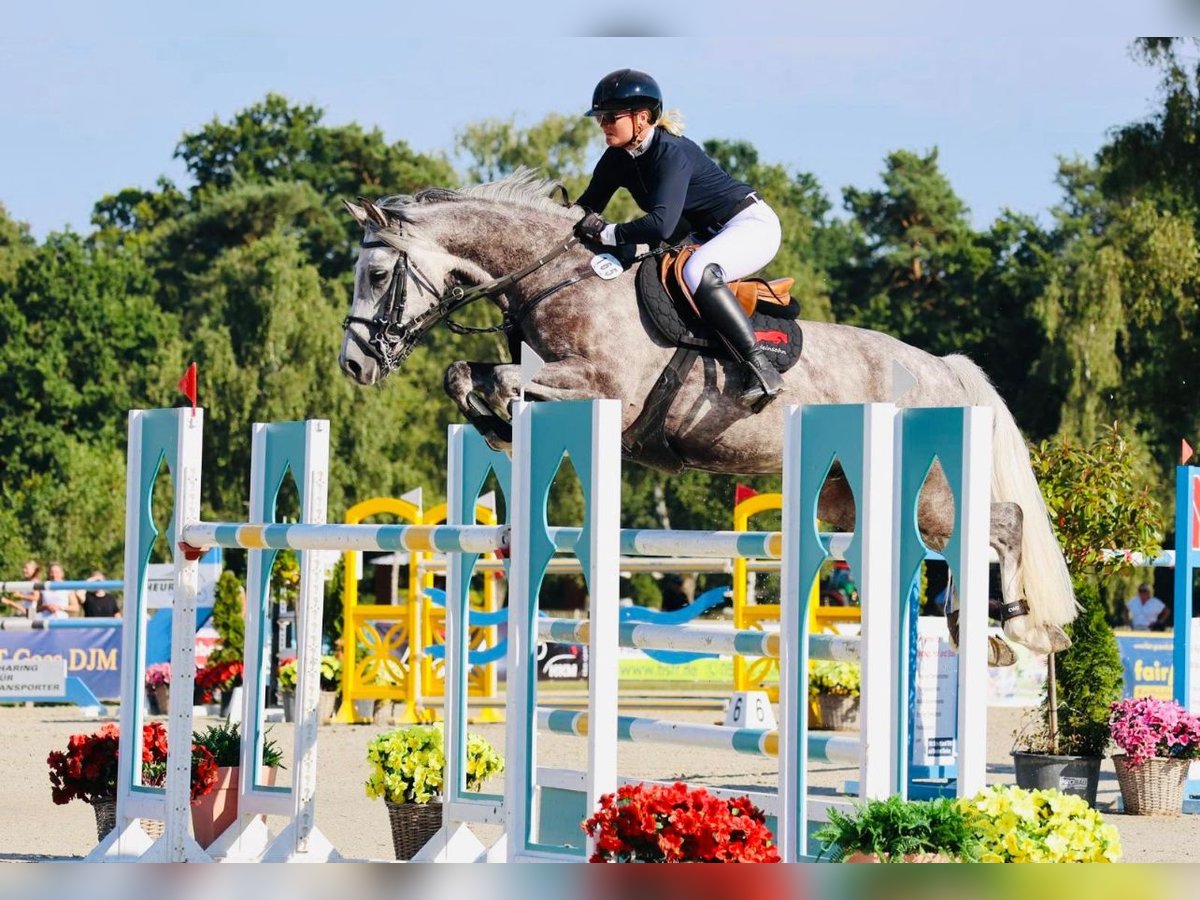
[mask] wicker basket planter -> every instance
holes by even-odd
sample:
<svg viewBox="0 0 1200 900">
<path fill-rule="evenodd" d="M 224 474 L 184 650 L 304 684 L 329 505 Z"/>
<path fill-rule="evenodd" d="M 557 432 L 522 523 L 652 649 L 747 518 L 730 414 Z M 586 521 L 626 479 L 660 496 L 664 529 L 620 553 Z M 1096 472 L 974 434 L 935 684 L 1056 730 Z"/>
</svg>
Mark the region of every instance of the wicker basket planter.
<svg viewBox="0 0 1200 900">
<path fill-rule="evenodd" d="M 1181 815 L 1184 792 L 1191 760 L 1154 757 L 1137 766 L 1130 766 L 1126 754 L 1117 754 L 1112 757 L 1122 795 L 1125 813 L 1133 815 Z"/>
<path fill-rule="evenodd" d="M 115 799 L 98 799 L 90 802 L 94 813 L 98 840 L 101 841 L 115 828 L 117 803 Z"/>
<path fill-rule="evenodd" d="M 116 824 L 117 801 L 113 799 L 97 800 L 90 802 L 95 816 L 98 840 L 101 841 L 112 831 Z M 156 839 L 164 833 L 165 827 L 163 822 L 158 820 L 142 818 L 139 823 L 143 831 L 152 839 Z"/>
<path fill-rule="evenodd" d="M 817 721 L 814 726 L 810 717 L 810 727 L 838 731 L 858 728 L 860 697 L 845 694 L 834 694 L 821 692 L 816 695 Z"/>
<path fill-rule="evenodd" d="M 406 861 L 411 859 L 436 833 L 442 824 L 442 806 L 440 802 L 400 804 L 385 800 L 388 812 L 395 855 L 397 860 Z"/>
</svg>

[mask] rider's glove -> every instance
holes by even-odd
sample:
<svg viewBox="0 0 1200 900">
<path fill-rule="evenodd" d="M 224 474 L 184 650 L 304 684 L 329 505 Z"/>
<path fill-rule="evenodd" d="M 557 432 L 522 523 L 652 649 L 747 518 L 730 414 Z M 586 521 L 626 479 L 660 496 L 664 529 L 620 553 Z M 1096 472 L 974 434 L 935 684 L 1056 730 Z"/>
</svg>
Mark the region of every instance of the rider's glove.
<svg viewBox="0 0 1200 900">
<path fill-rule="evenodd" d="M 610 226 L 602 216 L 594 212 L 588 212 L 576 225 L 574 231 L 575 235 L 582 240 L 597 243 L 602 242 L 605 230 Z"/>
</svg>

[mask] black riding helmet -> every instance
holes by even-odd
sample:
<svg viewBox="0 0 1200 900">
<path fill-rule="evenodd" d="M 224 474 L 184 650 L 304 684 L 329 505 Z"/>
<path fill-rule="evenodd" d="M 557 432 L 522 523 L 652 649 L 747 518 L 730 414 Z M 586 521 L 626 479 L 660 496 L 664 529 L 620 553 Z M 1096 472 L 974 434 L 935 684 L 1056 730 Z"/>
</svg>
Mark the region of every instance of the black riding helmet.
<svg viewBox="0 0 1200 900">
<path fill-rule="evenodd" d="M 591 108 L 586 112 L 585 116 L 595 116 L 601 113 L 635 109 L 648 109 L 654 122 L 661 116 L 663 105 L 662 94 L 658 84 L 649 74 L 625 67 L 610 73 L 602 78 L 594 89 Z"/>
</svg>

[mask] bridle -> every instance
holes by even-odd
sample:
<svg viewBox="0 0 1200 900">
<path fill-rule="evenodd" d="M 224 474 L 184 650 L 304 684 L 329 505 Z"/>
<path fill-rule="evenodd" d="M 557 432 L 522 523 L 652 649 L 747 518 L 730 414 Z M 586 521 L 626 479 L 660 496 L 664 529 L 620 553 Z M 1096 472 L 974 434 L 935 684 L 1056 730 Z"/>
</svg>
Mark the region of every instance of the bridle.
<svg viewBox="0 0 1200 900">
<path fill-rule="evenodd" d="M 459 324 L 448 318 L 452 313 L 481 298 L 494 298 L 530 274 L 540 269 L 579 242 L 573 236 L 555 246 L 551 251 L 522 268 L 483 284 L 467 288 L 457 285 L 441 294 L 429 309 L 406 322 L 401 322 L 407 300 L 410 276 L 420 291 L 436 295 L 437 289 L 429 278 L 423 274 L 399 243 L 399 229 L 371 229 L 376 239 L 370 240 L 365 235 L 361 244 L 363 248 L 389 247 L 399 253 L 387 293 L 381 300 L 379 311 L 374 317 L 346 316 L 342 324 L 344 330 L 362 350 L 378 362 L 384 376 L 399 367 L 412 352 L 426 333 L 444 319 L 449 329 L 459 334 L 509 331 L 518 327 L 531 308 L 543 299 L 593 273 L 590 269 L 571 277 L 536 295 L 516 317 L 506 310 L 500 325 L 478 328 Z M 365 338 L 349 326 L 362 324 L 368 333 Z"/>
</svg>

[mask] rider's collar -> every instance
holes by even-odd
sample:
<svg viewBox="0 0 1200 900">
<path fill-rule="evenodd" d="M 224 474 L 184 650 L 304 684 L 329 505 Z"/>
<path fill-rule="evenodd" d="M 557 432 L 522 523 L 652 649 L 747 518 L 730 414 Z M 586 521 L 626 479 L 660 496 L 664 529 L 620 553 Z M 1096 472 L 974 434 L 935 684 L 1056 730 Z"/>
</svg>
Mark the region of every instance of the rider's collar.
<svg viewBox="0 0 1200 900">
<path fill-rule="evenodd" d="M 637 147 L 631 148 L 625 148 L 630 155 L 635 158 L 646 152 L 649 148 L 656 134 L 656 130 L 655 126 L 651 125 L 645 137 Z"/>
</svg>

